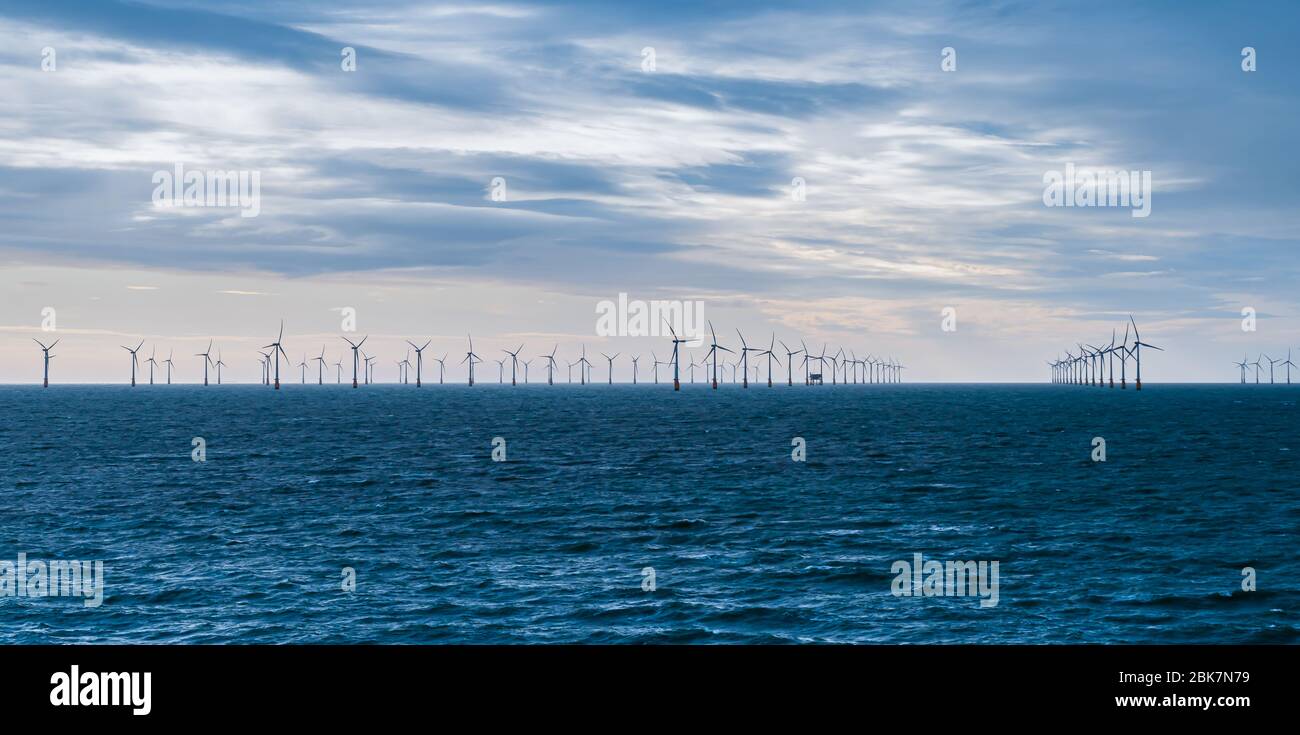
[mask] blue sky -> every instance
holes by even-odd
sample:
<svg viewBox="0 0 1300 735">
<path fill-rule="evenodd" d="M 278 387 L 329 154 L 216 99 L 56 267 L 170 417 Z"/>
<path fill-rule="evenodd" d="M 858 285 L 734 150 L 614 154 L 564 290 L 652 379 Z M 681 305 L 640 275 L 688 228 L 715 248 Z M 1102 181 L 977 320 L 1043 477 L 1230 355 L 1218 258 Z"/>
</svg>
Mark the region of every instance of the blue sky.
<svg viewBox="0 0 1300 735">
<path fill-rule="evenodd" d="M 700 300 L 720 332 L 798 339 L 903 359 L 913 381 L 1041 380 L 1047 359 L 1076 342 L 1101 342 L 1131 311 L 1165 353 L 1143 362 L 1150 380 L 1234 380 L 1239 355 L 1300 349 L 1297 325 L 1296 25 L 1300 7 L 1290 3 L 671 3 L 17 2 L 0 5 L 0 278 L 7 308 L 0 322 L 0 382 L 37 380 L 42 308 L 55 308 L 61 345 L 55 371 L 66 381 L 120 381 L 125 371 L 122 342 L 188 356 L 217 338 L 237 381 L 256 378 L 255 351 L 285 318 L 291 355 L 339 352 L 339 307 L 351 306 L 390 380 L 407 338 L 433 338 L 440 353 L 463 351 L 463 333 L 472 329 L 489 351 L 524 341 L 527 352 L 664 351 L 662 340 L 596 336 L 595 303 L 617 297 Z M 1044 173 L 1067 165 L 1152 172 L 1151 215 L 1138 219 L 1122 208 L 1047 208 L 1042 201 Z M 242 219 L 234 209 L 158 209 L 151 200 L 155 171 L 186 168 L 259 171 L 260 215 Z M 1241 50 L 1256 48 L 1257 72 L 1242 72 Z M 188 357 L 177 361 L 181 381 L 202 374 Z M 957 308 L 957 331 L 941 330 L 941 311 Z M 342 48 L 356 49 L 356 71 L 339 68 Z M 794 176 L 807 180 L 806 201 L 789 196 Z M 1246 307 L 1259 314 L 1256 332 L 1240 329 Z M 507 182 L 505 202 L 488 194 L 496 176 Z M 943 48 L 956 51 L 956 70 L 941 70 Z M 54 70 L 41 69 L 47 47 L 56 53 Z M 643 69 L 644 48 L 654 48 L 655 68 Z"/>
</svg>

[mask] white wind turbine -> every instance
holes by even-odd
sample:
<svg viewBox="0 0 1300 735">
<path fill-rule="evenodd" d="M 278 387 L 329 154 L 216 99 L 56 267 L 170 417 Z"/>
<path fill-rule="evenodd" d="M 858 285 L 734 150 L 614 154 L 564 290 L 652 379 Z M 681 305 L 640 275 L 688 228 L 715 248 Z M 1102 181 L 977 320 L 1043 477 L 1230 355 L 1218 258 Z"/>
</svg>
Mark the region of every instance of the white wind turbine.
<svg viewBox="0 0 1300 735">
<path fill-rule="evenodd" d="M 137 353 L 143 343 L 143 339 L 134 349 L 123 345 L 122 348 L 130 353 L 131 357 L 131 379 L 130 383 L 131 387 L 135 387 L 136 383 L 136 368 L 138 364 L 138 360 Z"/>
<path fill-rule="evenodd" d="M 342 337 L 351 347 L 353 355 L 353 371 L 352 386 L 354 389 L 358 387 L 358 378 L 357 374 L 360 366 L 359 357 L 360 346 L 368 339 L 368 335 L 362 338 L 359 342 L 354 343 L 346 337 Z"/>
<path fill-rule="evenodd" d="M 43 364 L 44 368 L 43 377 L 43 387 L 48 388 L 49 382 L 49 361 L 55 356 L 50 354 L 50 350 L 60 341 L 57 339 L 48 346 L 45 345 L 38 340 L 33 339 L 41 348 L 43 352 Z"/>
</svg>

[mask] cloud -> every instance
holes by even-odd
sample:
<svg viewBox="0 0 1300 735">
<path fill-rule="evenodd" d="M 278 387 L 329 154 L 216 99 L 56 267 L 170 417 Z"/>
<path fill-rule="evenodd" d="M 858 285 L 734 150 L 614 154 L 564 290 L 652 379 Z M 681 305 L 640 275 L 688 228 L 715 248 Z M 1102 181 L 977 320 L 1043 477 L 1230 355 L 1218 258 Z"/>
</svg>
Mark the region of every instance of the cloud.
<svg viewBox="0 0 1300 735">
<path fill-rule="evenodd" d="M 910 303 L 925 313 L 959 297 L 986 305 L 987 322 L 1013 337 L 1015 320 L 993 317 L 997 303 L 1010 313 L 1068 303 L 1074 313 L 1140 309 L 1172 318 L 1217 306 L 1226 291 L 1295 311 L 1296 183 L 1288 157 L 1298 98 L 1279 71 L 1235 72 L 1232 44 L 1284 44 L 1294 8 L 1191 9 L 1153 25 L 1144 9 L 949 2 L 920 9 L 906 2 L 713 5 L 671 2 L 648 8 L 592 3 L 507 2 L 489 5 L 380 2 L 363 10 L 344 3 L 176 3 L 17 2 L 0 9 L 0 33 L 25 41 L 0 52 L 0 257 L 20 262 L 165 271 L 141 275 L 172 298 L 190 297 L 168 280 L 178 274 L 254 273 L 285 280 L 335 276 L 376 284 L 398 277 L 583 296 L 623 291 L 705 293 L 783 305 L 765 313 L 782 324 L 822 330 L 865 321 L 896 335 L 923 334 L 890 304 Z M 1066 163 L 1153 171 L 1152 216 L 1135 221 L 1123 210 L 1043 208 L 1041 175 Z M 259 217 L 242 219 L 236 210 L 158 209 L 151 204 L 152 175 L 179 162 L 188 168 L 257 171 L 262 183 Z M 272 296 L 286 291 L 273 281 L 256 290 L 207 289 L 225 295 Z M 39 49 L 58 49 L 58 71 L 40 71 Z M 958 71 L 941 72 L 939 49 L 957 48 Z M 344 45 L 357 49 L 356 72 L 338 66 Z M 572 327 L 554 322 L 519 329 L 568 333 Z M 656 71 L 640 69 L 645 46 L 655 48 Z M 507 184 L 503 202 L 488 195 L 497 176 Z M 794 177 L 806 181 L 805 200 L 790 196 Z M 790 315 L 796 304 L 817 305 L 819 314 Z"/>
</svg>

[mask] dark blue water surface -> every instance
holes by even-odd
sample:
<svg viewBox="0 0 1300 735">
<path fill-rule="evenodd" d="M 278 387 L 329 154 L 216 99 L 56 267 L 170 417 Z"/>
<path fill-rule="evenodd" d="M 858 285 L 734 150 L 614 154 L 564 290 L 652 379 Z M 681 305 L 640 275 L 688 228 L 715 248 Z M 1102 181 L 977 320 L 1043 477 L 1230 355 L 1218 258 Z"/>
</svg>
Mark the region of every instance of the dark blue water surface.
<svg viewBox="0 0 1300 735">
<path fill-rule="evenodd" d="M 838 386 L 785 388 L 630 386 L 285 386 L 225 386 L 0 388 L 0 558 L 104 560 L 105 602 L 93 610 L 70 598 L 0 598 L 0 642 L 762 643 L 775 642 L 1003 643 L 1007 642 L 1292 643 L 1300 640 L 1299 386 L 1145 386 L 1144 391 L 1056 386 Z M 894 597 L 891 564 L 919 552 L 935 560 L 998 560 L 1000 604 L 983 610 L 972 597 Z M 1090 461 L 1094 436 L 1107 440 L 1107 462 Z M 791 461 L 791 439 L 807 440 L 807 462 Z M 207 462 L 190 459 L 194 436 L 207 440 Z M 1258 590 L 1241 591 L 1242 568 L 1256 569 Z M 506 440 L 507 462 L 492 462 L 493 437 Z M 342 568 L 356 569 L 356 591 L 341 590 Z M 642 568 L 654 567 L 657 590 L 642 591 Z"/>
</svg>

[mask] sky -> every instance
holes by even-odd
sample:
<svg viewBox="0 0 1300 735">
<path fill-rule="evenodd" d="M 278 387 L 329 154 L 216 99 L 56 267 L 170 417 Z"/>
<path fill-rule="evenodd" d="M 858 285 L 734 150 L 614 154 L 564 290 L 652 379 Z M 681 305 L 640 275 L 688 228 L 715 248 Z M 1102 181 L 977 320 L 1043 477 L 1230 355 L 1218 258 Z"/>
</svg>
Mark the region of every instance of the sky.
<svg viewBox="0 0 1300 735">
<path fill-rule="evenodd" d="M 202 380 L 202 350 L 214 339 L 230 382 L 260 381 L 259 350 L 285 323 L 286 379 L 300 379 L 303 357 L 347 362 L 343 337 L 367 335 L 381 381 L 395 381 L 408 338 L 447 358 L 447 380 L 463 380 L 467 332 L 493 381 L 503 349 L 523 344 L 533 382 L 552 348 L 562 361 L 618 351 L 614 381 L 631 380 L 630 355 L 668 359 L 668 339 L 597 334 L 598 303 L 626 298 L 700 303 L 723 345 L 786 343 L 901 360 L 906 382 L 1046 381 L 1047 361 L 1080 343 L 1105 345 L 1133 314 L 1144 340 L 1166 350 L 1142 355 L 1146 382 L 1237 381 L 1240 356 L 1300 354 L 1297 239 L 1297 3 L 767 2 L 548 2 L 0 2 L 0 383 L 40 382 L 40 341 L 56 340 L 53 382 L 126 382 L 130 373 L 126 344 L 174 361 L 174 382 Z M 1150 172 L 1149 216 L 1134 216 L 1134 207 L 1047 207 L 1044 177 L 1067 168 Z M 242 171 L 259 181 L 256 217 L 248 207 L 160 206 L 158 176 L 179 166 L 192 171 Z"/>
</svg>

